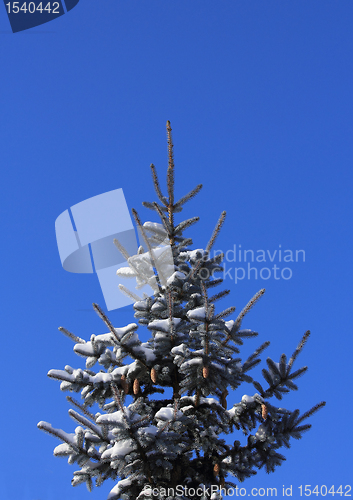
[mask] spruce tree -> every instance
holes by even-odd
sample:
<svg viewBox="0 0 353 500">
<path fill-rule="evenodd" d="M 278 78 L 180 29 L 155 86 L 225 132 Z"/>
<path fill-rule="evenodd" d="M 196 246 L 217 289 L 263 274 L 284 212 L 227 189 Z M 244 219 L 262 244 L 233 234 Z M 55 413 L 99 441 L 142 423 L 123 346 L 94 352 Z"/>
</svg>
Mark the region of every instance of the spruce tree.
<svg viewBox="0 0 353 500">
<path fill-rule="evenodd" d="M 184 231 L 199 220 L 195 217 L 177 223 L 174 216 L 182 211 L 183 205 L 201 190 L 201 184 L 178 201 L 174 201 L 174 171 L 173 148 L 170 123 L 167 122 L 168 153 L 167 196 L 162 194 L 155 167 L 151 165 L 154 186 L 159 202 L 143 202 L 144 206 L 157 213 L 161 223 L 142 223 L 136 210 L 132 211 L 145 246 L 139 248 L 139 255 L 148 255 L 152 263 L 153 277 L 149 276 L 125 250 L 119 242 L 115 241 L 118 248 L 128 260 L 129 267 L 120 271 L 120 275 L 136 277 L 139 284 L 155 281 L 154 295 L 141 298 L 124 287 L 119 288 L 135 300 L 133 307 L 141 329 L 150 331 L 150 340 L 141 343 L 136 322 L 116 329 L 97 303 L 93 307 L 105 324 L 108 333 L 92 336 L 88 342 L 63 328 L 58 328 L 75 342 L 74 353 L 86 358 L 86 369 L 67 367 L 63 370 L 49 370 L 48 377 L 61 381 L 60 390 L 81 393 L 81 403 L 68 395 L 67 400 L 76 409 L 69 409 L 69 415 L 79 424 L 73 433 L 67 433 L 42 421 L 37 426 L 64 442 L 54 449 L 54 456 L 68 457 L 68 462 L 79 466 L 72 480 L 73 487 L 85 482 L 89 490 L 111 478 L 115 483 L 107 500 L 146 500 L 150 498 L 189 500 L 221 499 L 226 489 L 237 486 L 228 479 L 232 476 L 240 483 L 263 467 L 269 474 L 286 459 L 278 450 L 283 447 L 290 448 L 290 438 L 299 439 L 312 425 L 303 422 L 326 403 L 317 404 L 300 416 L 299 410 L 291 411 L 270 404 L 271 397 L 280 400 L 284 394 L 298 389 L 294 381 L 306 371 L 306 366 L 293 371 L 293 364 L 311 333 L 307 330 L 289 361 L 284 353 L 277 362 L 267 357 L 267 369 L 261 370 L 267 387 L 252 379 L 247 372 L 260 363 L 259 355 L 270 345 L 265 341 L 244 363 L 238 354 L 244 339 L 255 337 L 258 333 L 241 327 L 244 316 L 264 294 L 261 289 L 235 319 L 225 319 L 234 313 L 234 306 L 217 313 L 214 304 L 227 295 L 228 289 L 211 295 L 211 290 L 222 282 L 215 274 L 222 271 L 223 254 L 211 257 L 211 250 L 227 214 L 222 213 L 205 249 L 190 249 L 193 240 L 184 237 Z M 172 254 L 173 269 L 168 278 L 163 280 L 154 248 L 167 241 Z M 227 395 L 238 389 L 242 382 L 252 382 L 257 392 L 253 396 L 243 395 L 238 403 L 227 409 Z M 244 443 L 236 439 L 231 446 L 223 437 L 236 430 L 246 436 Z M 96 372 L 91 369 L 97 362 L 101 368 Z"/>
</svg>

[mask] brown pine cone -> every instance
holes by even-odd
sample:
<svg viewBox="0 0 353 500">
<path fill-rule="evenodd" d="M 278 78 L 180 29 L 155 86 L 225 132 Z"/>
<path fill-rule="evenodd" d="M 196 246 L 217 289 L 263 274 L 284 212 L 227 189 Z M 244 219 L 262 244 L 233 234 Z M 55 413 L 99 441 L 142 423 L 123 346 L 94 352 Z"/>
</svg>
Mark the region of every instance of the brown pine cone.
<svg viewBox="0 0 353 500">
<path fill-rule="evenodd" d="M 156 368 L 152 368 L 150 374 L 151 379 L 153 383 L 156 383 L 157 381 L 157 373 L 155 369 Z"/>
<path fill-rule="evenodd" d="M 221 403 L 224 409 L 226 410 L 227 408 L 227 400 L 226 398 L 228 394 L 227 388 L 226 390 L 222 392 L 221 399 Z"/>
<path fill-rule="evenodd" d="M 133 385 L 133 391 L 134 395 L 137 395 L 139 393 L 140 387 L 138 379 L 135 379 Z"/>
<path fill-rule="evenodd" d="M 121 386 L 123 390 L 127 395 L 129 391 L 129 385 L 126 381 L 126 379 L 125 375 L 122 375 L 121 378 Z"/>
</svg>

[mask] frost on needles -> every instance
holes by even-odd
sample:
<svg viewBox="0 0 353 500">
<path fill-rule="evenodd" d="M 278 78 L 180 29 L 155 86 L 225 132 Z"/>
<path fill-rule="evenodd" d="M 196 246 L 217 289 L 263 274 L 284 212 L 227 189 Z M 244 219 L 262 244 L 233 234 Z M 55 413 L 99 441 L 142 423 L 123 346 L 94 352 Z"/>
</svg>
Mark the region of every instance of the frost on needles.
<svg viewBox="0 0 353 500">
<path fill-rule="evenodd" d="M 214 487 L 213 500 L 222 499 L 221 488 L 236 487 L 229 479 L 232 475 L 240 483 L 263 467 L 269 474 L 286 459 L 278 450 L 283 447 L 290 448 L 290 438 L 299 439 L 312 425 L 303 422 L 326 403 L 321 402 L 300 416 L 299 410 L 291 411 L 271 405 L 270 400 L 274 397 L 281 400 L 284 394 L 298 388 L 294 382 L 308 367 L 292 371 L 293 364 L 311 333 L 306 332 L 290 359 L 283 353 L 278 363 L 267 357 L 267 369 L 262 370 L 266 386 L 252 379 L 247 373 L 260 362 L 259 356 L 270 344 L 265 342 L 244 362 L 239 355 L 244 339 L 256 336 L 256 332 L 241 327 L 244 316 L 264 293 L 261 289 L 235 319 L 228 319 L 234 312 L 234 306 L 216 313 L 215 303 L 228 294 L 228 289 L 211 295 L 212 289 L 224 280 L 214 278 L 214 273 L 221 270 L 222 255 L 211 258 L 210 251 L 225 220 L 223 212 L 205 249 L 190 250 L 192 239 L 184 237 L 184 231 L 199 220 L 197 216 L 176 224 L 175 214 L 181 212 L 184 204 L 201 190 L 201 184 L 178 201 L 174 201 L 174 167 L 171 128 L 167 121 L 168 154 L 167 197 L 162 194 L 155 167 L 151 165 L 153 181 L 159 202 L 143 203 L 159 215 L 160 223 L 142 223 L 137 212 L 132 211 L 145 245 L 138 253 L 149 255 L 153 277 L 140 268 L 119 242 L 114 242 L 129 262 L 129 268 L 120 271 L 121 275 L 136 277 L 139 284 L 155 282 L 154 296 L 142 298 L 124 287 L 119 287 L 134 300 L 135 317 L 142 328 L 150 330 L 151 338 L 144 343 L 139 339 L 136 322 L 116 329 L 97 304 L 93 307 L 105 324 L 108 332 L 101 335 L 93 335 L 87 342 L 63 328 L 59 329 L 75 342 L 74 352 L 86 358 L 86 369 L 67 367 L 63 370 L 50 370 L 47 376 L 61 381 L 60 390 L 81 393 L 81 403 L 68 395 L 67 399 L 75 409 L 70 409 L 69 414 L 78 425 L 71 434 L 42 421 L 37 426 L 63 442 L 54 449 L 54 456 L 68 457 L 68 463 L 78 465 L 72 481 L 73 486 L 85 482 L 89 490 L 110 478 L 115 482 L 107 500 L 148 500 L 152 487 L 158 499 L 206 500 L 210 494 L 198 496 L 170 494 L 179 485 L 192 489 Z M 173 269 L 168 279 L 163 281 L 155 251 L 156 245 L 167 241 L 172 252 Z M 231 408 L 227 409 L 227 397 L 230 391 L 236 391 L 243 381 L 253 383 L 256 393 L 251 396 L 245 395 Z M 243 445 L 236 439 L 232 446 L 221 437 L 236 430 L 248 437 Z M 92 369 L 98 362 L 101 368 L 97 372 Z M 101 410 L 94 414 L 92 407 Z"/>
</svg>

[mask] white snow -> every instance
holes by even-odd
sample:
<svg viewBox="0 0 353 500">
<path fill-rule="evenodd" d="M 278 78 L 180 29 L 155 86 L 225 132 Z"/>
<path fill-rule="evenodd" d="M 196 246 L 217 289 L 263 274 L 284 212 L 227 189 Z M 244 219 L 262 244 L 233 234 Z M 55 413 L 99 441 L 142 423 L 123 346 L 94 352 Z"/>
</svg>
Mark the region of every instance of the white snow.
<svg viewBox="0 0 353 500">
<path fill-rule="evenodd" d="M 140 345 L 134 348 L 134 352 L 138 353 L 139 352 L 143 352 L 145 355 L 147 363 L 148 362 L 153 362 L 156 358 L 156 357 L 151 347 L 148 343 L 141 343 Z"/>
<path fill-rule="evenodd" d="M 219 370 L 224 371 L 225 369 L 226 368 L 222 365 L 214 361 L 213 362 L 212 360 L 211 365 Z"/>
<path fill-rule="evenodd" d="M 166 421 L 169 420 L 173 419 L 174 412 L 174 408 L 164 407 L 163 407 L 155 414 L 155 418 Z"/>
<path fill-rule="evenodd" d="M 129 267 L 122 267 L 117 270 L 116 273 L 119 277 L 127 278 L 131 278 L 136 276 L 136 272 L 132 269 Z"/>
<path fill-rule="evenodd" d="M 149 329 L 156 329 L 164 331 L 164 332 L 169 333 L 170 331 L 170 321 L 169 319 L 166 319 L 162 320 L 155 320 L 149 323 L 148 326 Z M 181 318 L 176 318 L 172 317 L 174 327 L 178 325 L 181 322 Z"/>
<path fill-rule="evenodd" d="M 183 343 L 179 345 L 172 348 L 171 351 L 172 355 L 177 356 L 179 355 L 184 356 L 189 355 L 190 351 L 186 344 Z M 202 349 L 199 353 L 203 353 Z"/>
<path fill-rule="evenodd" d="M 260 424 L 260 425 L 255 435 L 257 439 L 261 440 L 259 441 L 264 441 L 266 437 L 266 429 L 264 425 L 265 424 Z"/>
<path fill-rule="evenodd" d="M 205 308 L 203 305 L 202 307 L 196 308 L 190 311 L 188 311 L 187 315 L 189 318 L 190 319 L 198 321 L 202 321 L 204 320 L 206 315 Z"/>
<path fill-rule="evenodd" d="M 112 489 L 109 494 L 107 498 L 107 500 L 111 500 L 120 496 L 120 493 L 123 488 L 127 486 L 130 486 L 132 481 L 131 480 L 130 478 L 125 478 L 127 479 L 120 480 Z"/>
<path fill-rule="evenodd" d="M 148 230 L 155 231 L 158 233 L 165 235 L 167 235 L 167 233 L 163 225 L 164 224 L 148 221 L 146 221 L 143 225 L 144 228 Z"/>
<path fill-rule="evenodd" d="M 206 253 L 207 252 L 203 249 L 194 249 L 196 250 L 188 251 L 186 253 L 191 261 L 194 261 L 201 260 L 201 259 Z M 201 254 L 201 258 L 200 256 Z"/>
<path fill-rule="evenodd" d="M 171 284 L 176 278 L 183 280 L 186 278 L 186 275 L 183 273 L 179 271 L 176 271 L 169 277 L 166 283 L 167 286 Z"/>
<path fill-rule="evenodd" d="M 149 426 L 140 428 L 139 431 L 139 432 L 150 435 L 155 436 L 159 431 L 159 429 L 155 426 L 151 425 Z"/>
<path fill-rule="evenodd" d="M 247 403 L 252 403 L 257 399 L 261 399 L 259 400 L 263 401 L 263 398 L 257 393 L 255 393 L 254 396 L 243 395 L 242 398 L 242 402 Z"/>
<path fill-rule="evenodd" d="M 225 321 L 225 324 L 228 329 L 231 330 L 235 322 L 234 320 L 227 320 L 229 321 Z"/>
<path fill-rule="evenodd" d="M 102 453 L 101 457 L 103 460 L 106 459 L 114 460 L 118 458 L 124 457 L 133 451 L 137 449 L 137 445 L 131 438 L 126 440 L 121 440 L 115 443 L 113 447 L 106 450 Z"/>
<path fill-rule="evenodd" d="M 193 366 L 194 365 L 199 365 L 203 363 L 203 362 L 202 358 L 195 358 L 186 361 L 181 364 L 180 368 L 183 372 L 186 368 Z"/>
<path fill-rule="evenodd" d="M 114 328 L 117 335 L 121 337 L 125 334 L 138 328 L 138 325 L 135 323 L 131 323 L 124 327 L 116 328 Z"/>
<path fill-rule="evenodd" d="M 113 424 L 120 423 L 124 422 L 124 416 L 120 409 L 118 411 L 111 413 L 99 416 L 96 420 L 97 424 Z"/>
<path fill-rule="evenodd" d="M 255 401 L 254 398 L 254 396 L 243 395 L 242 398 L 242 402 L 249 403 L 251 403 Z"/>
<path fill-rule="evenodd" d="M 220 402 L 214 398 L 206 398 L 201 396 L 199 404 L 204 404 L 221 406 Z M 180 401 L 185 400 L 190 400 L 195 401 L 195 396 L 183 396 L 180 400 Z"/>
<path fill-rule="evenodd" d="M 48 432 L 53 431 L 54 431 L 55 435 L 67 443 L 68 443 L 74 447 L 76 447 L 76 434 L 74 433 L 67 433 L 64 431 L 60 429 L 53 428 L 52 425 L 44 421 L 40 421 L 37 425 L 37 427 L 44 430 Z"/>
<path fill-rule="evenodd" d="M 91 380 L 94 384 L 103 383 L 111 383 L 112 379 L 112 374 L 110 373 L 100 372 L 91 378 Z"/>
</svg>

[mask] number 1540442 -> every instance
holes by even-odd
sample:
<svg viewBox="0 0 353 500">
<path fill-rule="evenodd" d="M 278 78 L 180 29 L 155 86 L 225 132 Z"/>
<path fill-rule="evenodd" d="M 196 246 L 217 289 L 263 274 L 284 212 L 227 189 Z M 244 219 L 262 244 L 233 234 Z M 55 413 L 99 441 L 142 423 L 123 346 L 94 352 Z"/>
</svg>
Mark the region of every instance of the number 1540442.
<svg viewBox="0 0 353 500">
<path fill-rule="evenodd" d="M 60 5 L 59 2 L 40 2 L 37 6 L 35 2 L 23 2 L 21 5 L 21 2 L 8 2 L 6 5 L 8 13 L 13 13 L 15 14 L 20 12 L 33 14 L 34 13 L 43 13 L 60 14 L 59 9 Z"/>
</svg>

